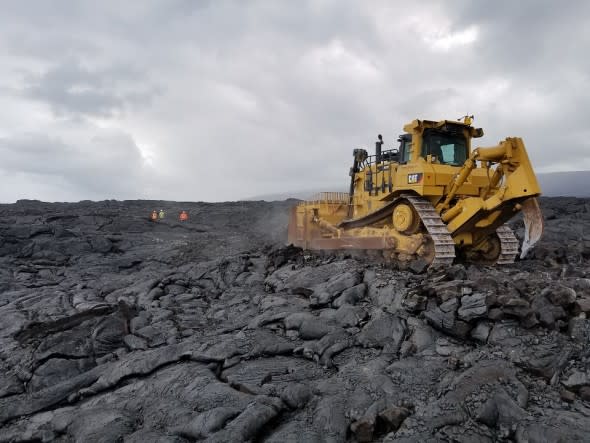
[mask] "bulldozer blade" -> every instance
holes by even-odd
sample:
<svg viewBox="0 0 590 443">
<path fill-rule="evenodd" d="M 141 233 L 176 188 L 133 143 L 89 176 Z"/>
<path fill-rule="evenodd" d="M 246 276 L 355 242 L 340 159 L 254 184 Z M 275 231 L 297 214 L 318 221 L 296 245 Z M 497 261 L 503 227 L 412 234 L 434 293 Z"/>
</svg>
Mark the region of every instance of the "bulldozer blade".
<svg viewBox="0 0 590 443">
<path fill-rule="evenodd" d="M 522 205 L 522 212 L 524 221 L 525 231 L 523 243 L 522 245 L 520 258 L 523 259 L 539 240 L 543 234 L 544 224 L 543 215 L 539 204 L 537 198 L 528 198 Z"/>
</svg>

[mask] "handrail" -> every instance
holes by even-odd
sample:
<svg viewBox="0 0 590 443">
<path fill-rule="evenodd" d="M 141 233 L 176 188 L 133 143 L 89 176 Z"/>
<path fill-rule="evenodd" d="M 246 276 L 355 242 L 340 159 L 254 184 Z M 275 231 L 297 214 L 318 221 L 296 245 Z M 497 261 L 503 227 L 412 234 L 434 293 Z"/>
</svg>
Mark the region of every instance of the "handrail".
<svg viewBox="0 0 590 443">
<path fill-rule="evenodd" d="M 390 162 L 396 160 L 399 153 L 398 149 L 388 149 L 390 150 L 385 150 L 381 152 L 381 163 Z M 377 155 L 370 155 L 361 163 L 361 167 L 366 167 L 375 164 L 377 159 Z"/>
<path fill-rule="evenodd" d="M 310 202 L 318 203 L 341 204 L 348 204 L 349 198 L 349 194 L 345 192 L 321 192 L 314 195 L 307 201 Z"/>
</svg>

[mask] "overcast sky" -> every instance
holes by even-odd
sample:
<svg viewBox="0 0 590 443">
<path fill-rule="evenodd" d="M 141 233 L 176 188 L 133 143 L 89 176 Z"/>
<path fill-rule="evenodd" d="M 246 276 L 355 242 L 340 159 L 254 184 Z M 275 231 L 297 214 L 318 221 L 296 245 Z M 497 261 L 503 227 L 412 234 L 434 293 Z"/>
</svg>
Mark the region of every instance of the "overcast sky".
<svg viewBox="0 0 590 443">
<path fill-rule="evenodd" d="M 197 0 L 85 1 L 0 1 L 0 201 L 10 202 L 23 198 L 64 201 L 141 198 L 200 201 L 233 200 L 300 189 L 346 189 L 352 149 L 363 146 L 373 149 L 376 133 L 382 133 L 388 147 L 392 147 L 404 124 L 415 118 L 454 119 L 471 112 L 487 133 L 480 145 L 492 145 L 507 136 L 522 136 L 537 171 L 590 170 L 590 58 L 590 2 L 542 1 L 346 1 L 342 0 L 252 1 Z"/>
</svg>

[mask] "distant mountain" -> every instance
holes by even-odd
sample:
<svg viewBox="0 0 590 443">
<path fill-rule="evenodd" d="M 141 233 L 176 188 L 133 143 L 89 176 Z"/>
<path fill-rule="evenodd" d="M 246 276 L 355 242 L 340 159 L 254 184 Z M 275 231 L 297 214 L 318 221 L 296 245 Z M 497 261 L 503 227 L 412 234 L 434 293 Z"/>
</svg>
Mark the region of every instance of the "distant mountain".
<svg viewBox="0 0 590 443">
<path fill-rule="evenodd" d="M 542 173 L 537 174 L 538 179 L 544 196 L 554 197 L 559 196 L 590 197 L 590 171 L 570 171 L 568 172 Z M 281 201 L 291 198 L 303 200 L 311 198 L 315 194 L 320 191 L 331 191 L 348 192 L 344 187 L 336 187 L 332 189 L 312 190 L 304 190 L 261 195 L 246 199 L 247 200 Z"/>
</svg>

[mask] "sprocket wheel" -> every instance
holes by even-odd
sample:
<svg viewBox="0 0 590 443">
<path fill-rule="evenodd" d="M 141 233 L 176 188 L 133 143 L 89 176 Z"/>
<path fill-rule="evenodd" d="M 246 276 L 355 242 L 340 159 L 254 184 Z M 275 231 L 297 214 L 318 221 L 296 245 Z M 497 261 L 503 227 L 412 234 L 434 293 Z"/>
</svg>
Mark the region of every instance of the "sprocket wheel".
<svg viewBox="0 0 590 443">
<path fill-rule="evenodd" d="M 393 226 L 397 231 L 406 235 L 410 235 L 419 232 L 421 220 L 416 211 L 408 202 L 404 201 L 396 205 L 392 214 L 392 222 Z"/>
<path fill-rule="evenodd" d="M 466 250 L 465 253 L 467 259 L 475 263 L 485 265 L 492 265 L 496 263 L 499 258 L 502 251 L 501 241 L 497 234 L 493 233 L 486 238 L 476 249 L 470 250 Z"/>
</svg>

